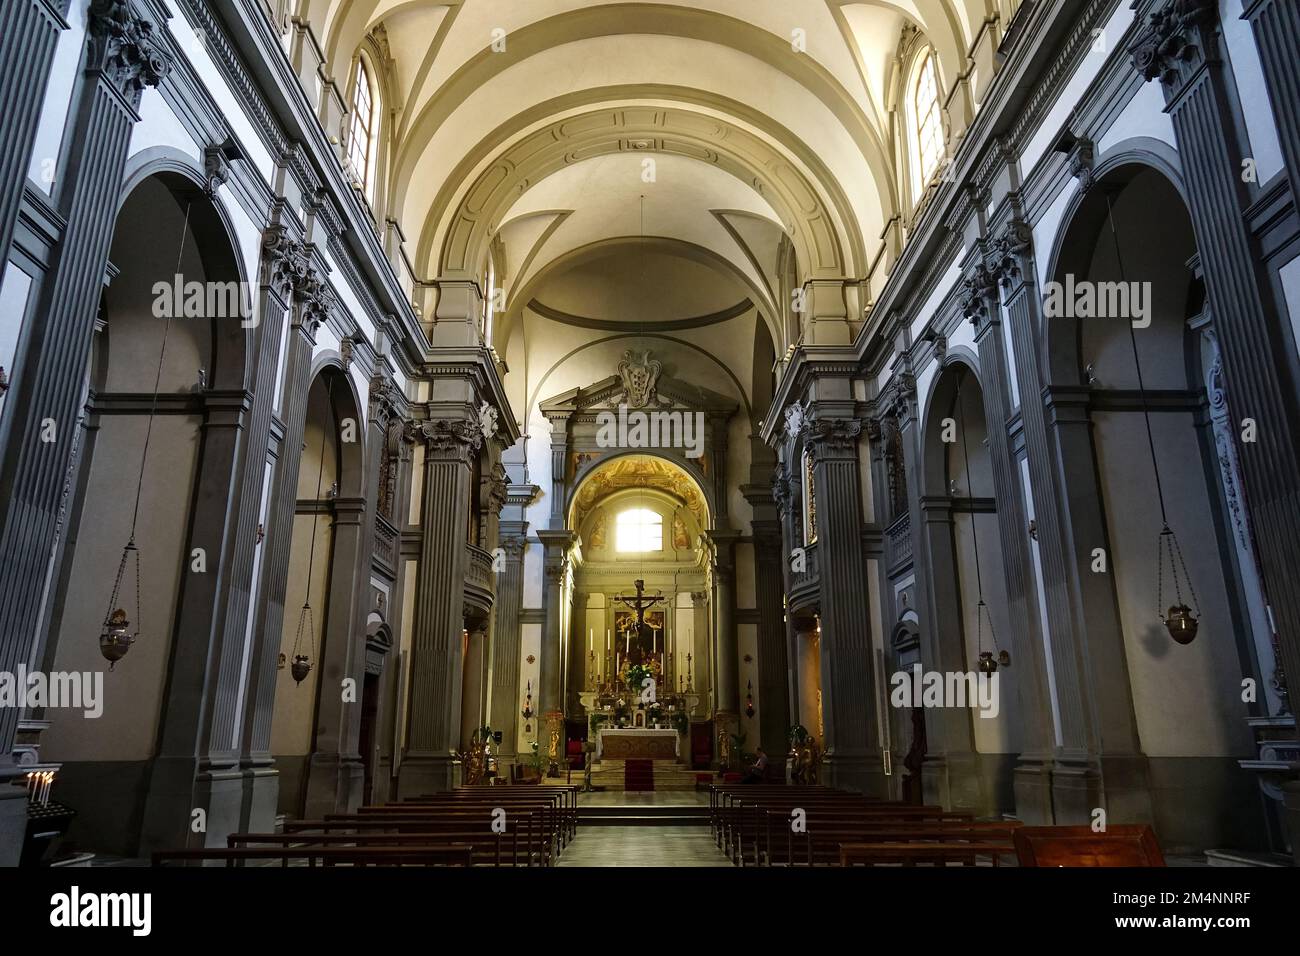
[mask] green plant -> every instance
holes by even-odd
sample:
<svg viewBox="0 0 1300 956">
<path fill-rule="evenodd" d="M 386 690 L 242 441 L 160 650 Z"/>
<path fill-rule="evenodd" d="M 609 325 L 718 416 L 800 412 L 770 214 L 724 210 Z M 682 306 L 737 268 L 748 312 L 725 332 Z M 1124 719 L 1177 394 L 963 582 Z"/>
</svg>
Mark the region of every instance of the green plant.
<svg viewBox="0 0 1300 956">
<path fill-rule="evenodd" d="M 598 735 L 600 726 L 608 721 L 608 716 L 604 714 L 592 714 L 589 718 L 589 740 L 594 740 Z"/>
<path fill-rule="evenodd" d="M 689 730 L 690 722 L 689 716 L 684 710 L 673 713 L 672 723 L 675 730 L 680 734 L 685 734 Z"/>
<path fill-rule="evenodd" d="M 807 729 L 802 724 L 794 724 L 789 729 L 787 733 L 787 737 L 792 746 L 801 746 L 806 742 L 808 735 Z"/>
</svg>

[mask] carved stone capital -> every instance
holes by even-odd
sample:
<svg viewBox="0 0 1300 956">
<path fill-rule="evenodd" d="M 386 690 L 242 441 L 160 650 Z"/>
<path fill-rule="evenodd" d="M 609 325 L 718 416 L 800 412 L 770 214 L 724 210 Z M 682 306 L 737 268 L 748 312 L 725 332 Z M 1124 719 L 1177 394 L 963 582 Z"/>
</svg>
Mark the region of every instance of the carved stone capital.
<svg viewBox="0 0 1300 956">
<path fill-rule="evenodd" d="M 369 380 L 368 404 L 369 418 L 386 431 L 389 422 L 397 415 L 396 401 L 397 387 L 384 373 L 376 371 Z"/>
<path fill-rule="evenodd" d="M 508 559 L 517 559 L 521 557 L 526 549 L 527 545 L 527 540 L 525 536 L 521 535 L 506 535 L 499 538 L 499 544 Z"/>
<path fill-rule="evenodd" d="M 1147 23 L 1129 50 L 1134 69 L 1148 81 L 1158 79 L 1165 84 L 1175 83 L 1184 67 L 1196 65 L 1197 57 L 1204 58 L 1202 30 L 1214 24 L 1217 14 L 1217 5 L 1214 0 L 1168 0 L 1159 10 L 1149 15 Z"/>
<path fill-rule="evenodd" d="M 992 318 L 992 302 L 996 300 L 998 293 L 998 275 L 984 262 L 978 262 L 974 268 L 962 281 L 962 310 L 964 318 L 978 326 Z"/>
<path fill-rule="evenodd" d="M 482 445 L 482 431 L 477 422 L 438 419 L 440 420 L 407 422 L 408 441 L 423 441 L 426 451 L 426 460 L 459 461 L 468 465 L 472 455 L 476 455 Z"/>
<path fill-rule="evenodd" d="M 858 419 L 822 419 L 808 422 L 805 429 L 805 444 L 814 458 L 825 456 L 829 453 L 837 456 L 856 450 L 856 443 L 863 427 L 863 421 Z"/>
<path fill-rule="evenodd" d="M 104 77 L 134 108 L 138 108 L 144 89 L 158 86 L 170 71 L 173 60 L 166 51 L 151 22 L 137 15 L 129 0 L 92 0 L 88 14 L 87 27 L 91 45 L 91 63 L 102 71 Z"/>
<path fill-rule="evenodd" d="M 303 243 L 293 238 L 283 226 L 274 226 L 264 233 L 262 244 L 266 281 L 280 296 L 287 297 L 304 278 L 310 268 L 310 261 Z"/>
<path fill-rule="evenodd" d="M 1003 286 L 1012 287 L 1028 273 L 1029 257 L 1032 246 L 1032 229 L 1021 220 L 1010 220 L 1003 230 L 989 245 L 985 266 Z"/>
</svg>

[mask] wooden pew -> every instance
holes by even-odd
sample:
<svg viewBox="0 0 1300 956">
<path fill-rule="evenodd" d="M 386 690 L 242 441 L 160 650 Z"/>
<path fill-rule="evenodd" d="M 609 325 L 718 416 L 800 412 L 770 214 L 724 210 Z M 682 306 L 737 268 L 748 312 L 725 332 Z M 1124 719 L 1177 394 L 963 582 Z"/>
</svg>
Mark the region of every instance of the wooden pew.
<svg viewBox="0 0 1300 956">
<path fill-rule="evenodd" d="M 1096 832 L 1086 826 L 1021 827 L 1014 835 L 1014 844 L 1019 865 L 1027 867 L 1162 867 L 1166 864 L 1152 828 L 1147 825 L 1111 825 L 1103 832 Z"/>
<path fill-rule="evenodd" d="M 362 866 L 471 866 L 472 847 L 466 844 L 444 843 L 393 847 L 347 846 L 302 846 L 176 849 L 157 851 L 152 854 L 152 866 L 163 866 L 173 863 L 205 863 L 211 861 L 224 861 L 227 867 L 241 866 L 258 861 L 278 861 L 286 868 L 292 860 L 301 860 L 306 867 Z"/>
<path fill-rule="evenodd" d="M 764 850 L 762 865 L 836 865 L 841 845 L 863 843 L 946 843 L 969 842 L 999 845 L 1009 852 L 1013 851 L 1013 832 L 1023 825 L 1016 821 L 928 821 L 911 819 L 895 820 L 871 819 L 829 824 L 813 823 L 805 833 L 795 834 L 785 827 L 786 839 L 770 839 Z"/>
<path fill-rule="evenodd" d="M 981 857 L 987 859 L 989 866 L 998 867 L 1001 856 L 1013 854 L 1012 848 L 1003 843 L 953 842 L 883 843 L 848 843 L 839 846 L 839 865 L 844 866 L 871 866 L 892 865 L 910 867 L 921 865 L 944 866 L 977 866 Z"/>
</svg>

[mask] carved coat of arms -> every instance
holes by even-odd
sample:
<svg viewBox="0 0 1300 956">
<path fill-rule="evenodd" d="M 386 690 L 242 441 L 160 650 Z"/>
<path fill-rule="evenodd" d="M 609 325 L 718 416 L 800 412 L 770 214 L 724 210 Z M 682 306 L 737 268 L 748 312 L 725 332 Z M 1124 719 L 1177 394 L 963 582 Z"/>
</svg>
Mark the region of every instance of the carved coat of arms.
<svg viewBox="0 0 1300 956">
<path fill-rule="evenodd" d="M 640 408 L 651 404 L 654 399 L 656 382 L 662 367 L 659 361 L 651 359 L 651 351 L 625 350 L 623 359 L 617 367 L 626 395 L 626 402 L 630 408 Z"/>
</svg>

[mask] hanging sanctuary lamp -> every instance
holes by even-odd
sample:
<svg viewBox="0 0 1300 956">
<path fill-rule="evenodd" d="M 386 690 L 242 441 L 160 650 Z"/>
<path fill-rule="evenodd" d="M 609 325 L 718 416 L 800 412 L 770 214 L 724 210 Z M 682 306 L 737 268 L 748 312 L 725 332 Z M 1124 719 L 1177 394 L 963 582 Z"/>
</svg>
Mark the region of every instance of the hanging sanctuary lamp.
<svg viewBox="0 0 1300 956">
<path fill-rule="evenodd" d="M 999 666 L 1008 667 L 1012 664 L 1008 650 L 997 650 L 996 635 L 990 611 L 983 597 L 981 568 L 976 515 L 971 512 L 971 528 L 977 589 L 976 624 L 977 628 L 978 670 L 987 675 L 995 673 Z M 962 399 L 962 384 L 967 373 L 963 368 L 957 387 L 956 401 L 961 432 L 964 467 L 967 495 L 973 498 L 973 489 L 964 414 L 964 403 Z M 984 628 L 987 623 L 991 650 L 984 650 Z"/>
<path fill-rule="evenodd" d="M 1157 542 L 1157 589 L 1156 602 L 1157 614 L 1172 639 L 1180 645 L 1190 644 L 1197 636 L 1201 612 L 1177 537 L 1169 525 L 1158 461 L 1155 449 L 1148 402 L 1133 324 L 1129 322 L 1130 341 L 1136 372 L 1162 525 Z M 1106 192 L 1108 222 L 1121 283 L 1128 283 L 1113 215 L 1112 191 Z M 1166 569 L 1173 592 L 1172 603 L 1165 607 Z M 1184 589 L 1191 602 L 1190 608 L 1183 597 Z"/>
<path fill-rule="evenodd" d="M 135 541 L 143 483 L 165 357 L 173 310 L 167 309 L 158 363 L 138 475 L 132 521 L 127 543 L 123 548 L 99 639 L 101 653 L 108 662 L 110 671 L 114 669 L 116 663 L 124 657 L 139 637 L 141 612 L 140 587 L 140 551 Z M 128 567 L 132 567 L 134 575 L 134 623 L 124 607 L 119 606 Z M 187 201 L 175 273 L 180 276 L 188 231 L 188 225 L 192 203 Z"/>
<path fill-rule="evenodd" d="M 313 611 L 310 604 L 312 586 L 318 516 L 313 512 L 312 532 L 310 541 L 305 600 L 300 612 L 293 648 L 293 654 L 290 671 L 295 683 L 300 685 L 312 669 L 316 649 Z M 329 429 L 322 427 L 315 501 L 320 503 L 325 459 L 325 447 Z M 326 400 L 327 412 L 332 410 L 332 391 L 334 380 L 330 375 L 326 385 Z M 304 644 L 310 653 L 304 653 Z"/>
</svg>

